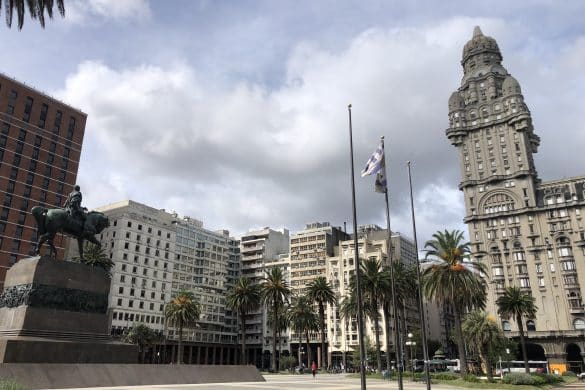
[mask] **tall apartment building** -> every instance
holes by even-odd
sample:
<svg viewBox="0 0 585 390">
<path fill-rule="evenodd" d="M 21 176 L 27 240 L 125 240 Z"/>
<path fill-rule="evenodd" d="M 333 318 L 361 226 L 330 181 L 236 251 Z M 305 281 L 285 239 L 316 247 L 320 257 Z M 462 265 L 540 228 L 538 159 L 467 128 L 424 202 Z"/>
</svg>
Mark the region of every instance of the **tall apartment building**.
<svg viewBox="0 0 585 390">
<path fill-rule="evenodd" d="M 101 233 L 100 241 L 114 263 L 109 300 L 112 334 L 117 335 L 137 324 L 144 324 L 162 334 L 165 330 L 164 307 L 171 298 L 172 275 L 175 259 L 176 228 L 174 222 L 175 218 L 169 213 L 130 200 L 126 200 L 95 209 L 104 213 L 110 219 L 110 226 Z"/>
<path fill-rule="evenodd" d="M 266 264 L 272 262 L 280 257 L 289 253 L 289 233 L 288 229 L 274 230 L 267 227 L 266 228 L 248 232 L 241 237 L 240 242 L 241 266 L 241 275 L 248 278 L 254 283 L 261 283 L 266 274 L 267 267 Z M 261 309 L 247 316 L 246 323 L 246 342 L 248 355 L 247 360 L 249 364 L 254 364 L 259 367 L 266 366 L 263 357 L 263 344 L 266 319 L 265 310 Z"/>
<path fill-rule="evenodd" d="M 460 87 L 449 98 L 449 125 L 446 135 L 459 152 L 462 178 L 460 188 L 464 194 L 466 210 L 465 221 L 468 225 L 474 258 L 489 266 L 489 278 L 488 311 L 497 313 L 495 302 L 507 286 L 517 286 L 535 298 L 538 311 L 535 319 L 526 321 L 530 360 L 542 360 L 547 358 L 552 370 L 579 369 L 584 365 L 582 355 L 585 351 L 585 308 L 582 300 L 585 284 L 585 232 L 583 220 L 585 201 L 585 176 L 544 182 L 538 176 L 533 158 L 541 141 L 534 132 L 531 115 L 523 97 L 519 83 L 502 65 L 502 56 L 495 39 L 484 35 L 476 26 L 472 39 L 464 46 L 462 62 L 464 75 Z M 512 318 L 500 318 L 503 330 L 513 337 L 517 336 L 517 325 Z"/>
<path fill-rule="evenodd" d="M 340 242 L 334 257 L 328 258 L 327 274 L 337 296 L 339 304 L 335 307 L 329 307 L 327 313 L 329 323 L 327 336 L 330 343 L 328 351 L 331 364 L 338 365 L 342 362 L 347 365 L 347 355 L 349 351 L 359 350 L 357 321 L 348 319 L 342 319 L 339 309 L 339 305 L 344 297 L 349 296 L 350 292 L 350 278 L 355 273 L 354 256 L 354 240 L 349 238 Z M 379 260 L 384 264 L 389 264 L 388 253 L 387 230 L 374 225 L 359 226 L 358 233 L 358 249 L 360 258 L 374 259 Z M 408 264 L 415 264 L 417 260 L 414 243 L 399 233 L 392 232 L 393 261 L 398 261 Z M 406 318 L 406 324 L 409 329 L 404 329 L 403 333 L 420 328 L 416 306 L 404 308 L 402 315 Z M 381 347 L 382 351 L 388 351 L 385 341 L 385 327 L 383 318 L 380 311 L 380 335 Z M 375 339 L 374 323 L 367 318 L 365 321 L 366 335 L 373 343 Z M 394 326 L 393 321 L 390 325 L 390 330 L 394 333 Z M 317 343 L 319 339 L 315 337 L 314 342 Z M 390 346 L 391 352 L 394 346 Z"/>
<path fill-rule="evenodd" d="M 334 249 L 340 241 L 349 239 L 349 235 L 344 232 L 341 228 L 331 226 L 329 222 L 315 223 L 307 224 L 304 230 L 299 231 L 291 236 L 290 247 L 291 277 L 291 288 L 294 294 L 299 295 L 306 293 L 306 285 L 319 276 L 327 277 L 327 258 L 334 255 Z"/>
<path fill-rule="evenodd" d="M 75 184 L 84 134 L 87 115 L 80 111 L 43 93 L 0 73 L 0 179 L 0 195 L 2 202 L 0 213 L 0 289 L 3 284 L 6 271 L 19 259 L 33 255 L 36 242 L 36 223 L 30 211 L 33 206 L 40 205 L 50 208 L 61 207 Z M 63 256 L 66 241 L 59 235 L 55 242 L 59 257 Z"/>
<path fill-rule="evenodd" d="M 101 234 L 101 241 L 115 264 L 110 292 L 110 307 L 113 335 L 120 335 L 124 330 L 141 323 L 163 334 L 168 350 L 157 360 L 170 362 L 175 353 L 176 330 L 167 324 L 164 317 L 165 306 L 178 291 L 185 290 L 193 292 L 201 304 L 201 316 L 195 328 L 184 330 L 183 337 L 185 344 L 183 361 L 187 363 L 215 364 L 236 363 L 238 357 L 236 316 L 225 307 L 225 297 L 238 275 L 239 253 L 239 243 L 225 231 L 213 232 L 204 228 L 202 222 L 188 217 L 180 218 L 177 213 L 171 213 L 153 208 L 130 200 L 127 200 L 95 209 L 109 216 L 111 226 Z"/>
</svg>

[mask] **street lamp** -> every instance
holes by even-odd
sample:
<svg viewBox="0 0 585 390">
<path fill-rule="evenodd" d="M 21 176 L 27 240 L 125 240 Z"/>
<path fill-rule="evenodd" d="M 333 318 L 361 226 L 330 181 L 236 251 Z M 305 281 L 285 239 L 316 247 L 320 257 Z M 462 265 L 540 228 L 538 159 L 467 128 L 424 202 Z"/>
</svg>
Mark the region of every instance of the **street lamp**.
<svg viewBox="0 0 585 390">
<path fill-rule="evenodd" d="M 414 383 L 415 377 L 415 365 L 416 359 L 414 355 L 413 354 L 413 347 L 417 346 L 416 345 L 416 342 L 412 340 L 413 335 L 412 333 L 408 333 L 407 338 L 408 336 L 408 341 L 405 342 L 406 346 L 410 346 L 411 365 L 412 373 L 412 379 Z"/>
</svg>

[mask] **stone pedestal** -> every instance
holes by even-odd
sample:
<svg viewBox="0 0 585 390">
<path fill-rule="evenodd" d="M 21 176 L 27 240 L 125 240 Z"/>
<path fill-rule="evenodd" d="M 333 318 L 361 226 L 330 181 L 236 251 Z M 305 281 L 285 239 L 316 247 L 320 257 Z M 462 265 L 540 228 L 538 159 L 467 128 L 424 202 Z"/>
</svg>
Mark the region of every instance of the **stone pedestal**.
<svg viewBox="0 0 585 390">
<path fill-rule="evenodd" d="M 110 279 L 104 270 L 82 264 L 55 260 L 38 256 L 21 260 L 7 271 L 3 292 L 0 296 L 0 363 L 137 363 L 137 346 L 111 341 L 107 311 Z"/>
</svg>

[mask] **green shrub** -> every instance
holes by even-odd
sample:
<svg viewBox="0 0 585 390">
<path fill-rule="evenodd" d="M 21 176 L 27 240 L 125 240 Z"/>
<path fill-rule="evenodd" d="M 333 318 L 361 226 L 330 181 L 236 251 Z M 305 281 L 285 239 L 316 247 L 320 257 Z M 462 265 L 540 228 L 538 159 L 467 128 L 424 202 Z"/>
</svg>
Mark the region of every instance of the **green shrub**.
<svg viewBox="0 0 585 390">
<path fill-rule="evenodd" d="M 0 377 L 0 390 L 25 390 L 26 388 L 22 385 L 15 381 L 11 379 L 1 379 Z"/>
<path fill-rule="evenodd" d="M 503 377 L 503 383 L 515 385 L 530 385 L 537 386 L 547 384 L 547 379 L 540 375 L 532 375 L 524 373 L 511 373 Z"/>
<path fill-rule="evenodd" d="M 472 374 L 466 374 L 463 378 L 464 381 L 469 382 L 477 383 L 481 382 L 480 378 Z"/>
<path fill-rule="evenodd" d="M 438 373 L 432 374 L 432 378 L 434 379 L 441 380 L 455 380 L 459 378 L 459 375 L 449 372 L 440 372 Z"/>
<path fill-rule="evenodd" d="M 542 373 L 538 373 L 540 374 L 533 374 L 533 376 L 541 378 L 548 384 L 554 384 L 558 383 L 563 382 L 563 380 L 561 376 L 557 375 Z"/>
<path fill-rule="evenodd" d="M 576 378 L 577 374 L 571 371 L 566 371 L 562 373 L 562 376 L 567 377 L 571 377 Z"/>
</svg>

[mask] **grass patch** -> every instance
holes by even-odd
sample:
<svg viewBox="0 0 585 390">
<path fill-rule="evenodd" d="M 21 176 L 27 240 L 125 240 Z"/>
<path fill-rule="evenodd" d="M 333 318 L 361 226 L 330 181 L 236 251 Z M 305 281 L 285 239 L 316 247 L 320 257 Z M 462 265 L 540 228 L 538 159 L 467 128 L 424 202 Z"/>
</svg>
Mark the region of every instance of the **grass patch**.
<svg viewBox="0 0 585 390">
<path fill-rule="evenodd" d="M 26 387 L 15 381 L 11 379 L 1 379 L 0 377 L 0 390 L 24 390 L 27 388 Z"/>
</svg>

